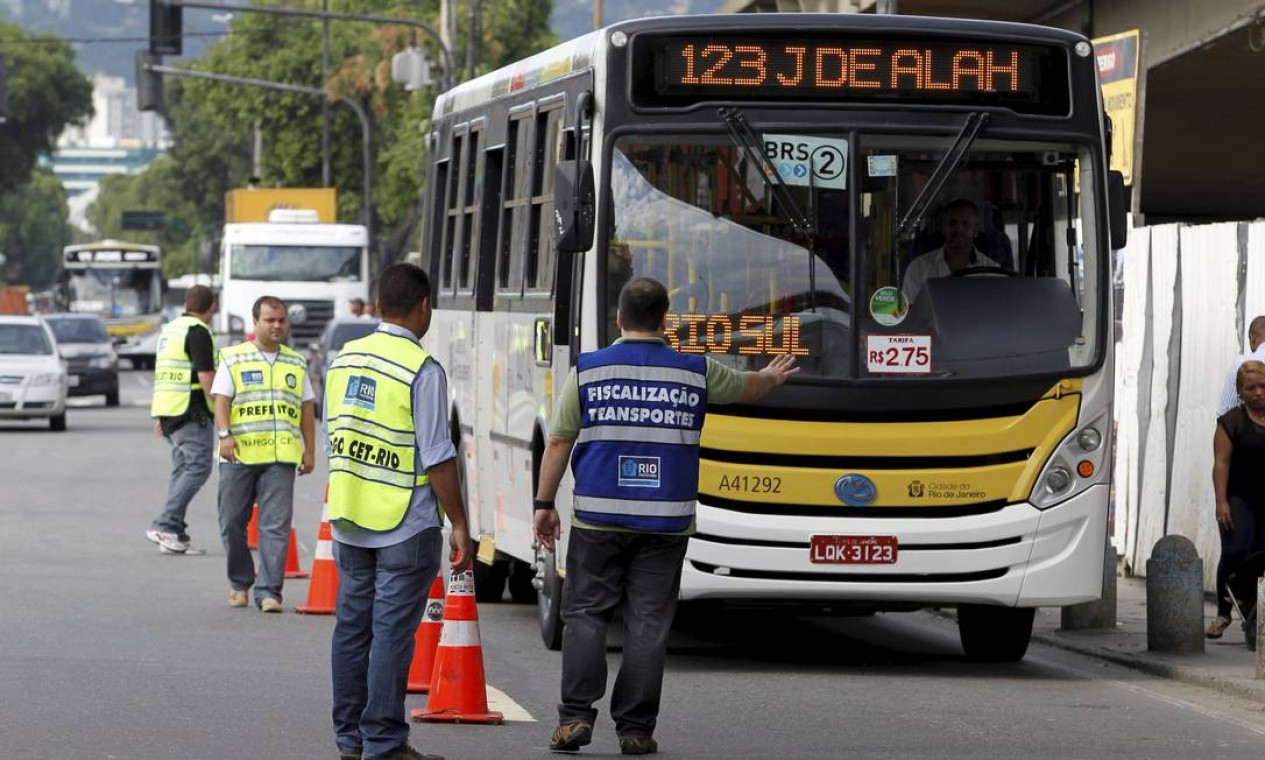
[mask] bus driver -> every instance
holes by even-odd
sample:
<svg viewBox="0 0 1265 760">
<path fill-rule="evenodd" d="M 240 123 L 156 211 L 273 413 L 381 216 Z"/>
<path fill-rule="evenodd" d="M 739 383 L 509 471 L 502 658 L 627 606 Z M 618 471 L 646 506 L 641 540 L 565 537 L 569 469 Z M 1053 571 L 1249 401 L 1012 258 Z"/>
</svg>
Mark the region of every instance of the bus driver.
<svg viewBox="0 0 1265 760">
<path fill-rule="evenodd" d="M 919 294 L 928 278 L 948 277 L 953 273 L 966 268 L 985 267 L 1000 268 L 1001 265 L 978 250 L 974 243 L 978 229 L 978 210 L 976 204 L 969 199 L 961 198 L 952 201 L 944 207 L 943 245 L 917 258 L 908 267 L 903 278 L 902 291 L 906 303 L 912 303 Z"/>
</svg>

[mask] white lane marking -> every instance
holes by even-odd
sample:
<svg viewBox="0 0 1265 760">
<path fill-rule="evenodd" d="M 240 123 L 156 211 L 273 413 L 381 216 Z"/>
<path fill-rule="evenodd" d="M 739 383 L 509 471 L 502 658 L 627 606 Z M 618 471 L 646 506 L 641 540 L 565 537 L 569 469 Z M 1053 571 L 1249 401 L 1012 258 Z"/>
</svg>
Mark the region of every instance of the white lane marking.
<svg viewBox="0 0 1265 760">
<path fill-rule="evenodd" d="M 503 692 L 488 684 L 486 688 L 489 710 L 502 713 L 505 721 L 526 722 L 538 722 L 534 717 Z"/>
<path fill-rule="evenodd" d="M 1024 659 L 1039 663 L 1043 666 L 1068 672 L 1087 680 L 1098 682 L 1207 717 L 1224 722 L 1249 731 L 1258 735 L 1265 736 L 1265 724 L 1242 719 L 1213 710 L 1187 700 L 1163 694 L 1143 686 L 1113 679 L 1105 679 L 1094 673 L 1069 665 L 1053 662 L 1030 654 Z"/>
<path fill-rule="evenodd" d="M 150 376 L 142 372 L 133 372 L 132 375 L 142 387 L 147 388 L 147 389 L 152 387 L 152 380 Z"/>
</svg>

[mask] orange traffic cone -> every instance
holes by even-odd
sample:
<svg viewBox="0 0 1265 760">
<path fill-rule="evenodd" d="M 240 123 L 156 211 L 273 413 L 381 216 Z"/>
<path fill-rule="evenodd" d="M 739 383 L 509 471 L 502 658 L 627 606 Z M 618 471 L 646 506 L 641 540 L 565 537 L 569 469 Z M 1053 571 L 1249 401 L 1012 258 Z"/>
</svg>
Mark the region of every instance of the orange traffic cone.
<svg viewBox="0 0 1265 760">
<path fill-rule="evenodd" d="M 306 578 L 310 574 L 302 570 L 299 560 L 297 546 L 296 530 L 292 527 L 290 533 L 288 544 L 286 569 L 285 567 L 284 578 Z"/>
<path fill-rule="evenodd" d="M 451 575 L 441 636 L 437 649 L 430 692 L 426 708 L 411 711 L 412 720 L 452 722 L 502 723 L 503 713 L 489 711 L 488 706 L 472 571 Z"/>
<path fill-rule="evenodd" d="M 252 508 L 251 518 L 248 523 L 247 530 L 247 540 L 248 548 L 253 549 L 257 549 L 259 540 L 258 529 L 258 515 L 259 511 L 257 503 Z"/>
<path fill-rule="evenodd" d="M 430 689 L 436 653 L 442 630 L 445 602 L 443 575 L 442 569 L 432 583 L 425 606 L 423 617 L 415 633 L 415 649 L 408 676 L 407 691 L 413 693 L 427 693 Z"/>
<path fill-rule="evenodd" d="M 323 506 L 321 521 L 318 530 L 318 538 L 314 556 L 307 605 L 294 607 L 297 612 L 308 614 L 335 614 L 338 586 L 337 571 L 333 555 L 333 542 L 332 533 L 328 520 L 327 506 Z M 326 503 L 329 496 L 327 488 Z"/>
</svg>

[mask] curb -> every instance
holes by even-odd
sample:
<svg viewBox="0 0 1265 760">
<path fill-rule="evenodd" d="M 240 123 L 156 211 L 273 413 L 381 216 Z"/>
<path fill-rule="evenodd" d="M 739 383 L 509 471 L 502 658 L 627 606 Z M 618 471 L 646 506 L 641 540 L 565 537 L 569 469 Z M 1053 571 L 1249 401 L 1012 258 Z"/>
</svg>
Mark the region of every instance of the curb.
<svg viewBox="0 0 1265 760">
<path fill-rule="evenodd" d="M 1051 646 L 1100 659 L 1155 676 L 1211 689 L 1224 694 L 1265 704 L 1265 680 L 1253 682 L 1210 675 L 1198 669 L 1141 656 L 1117 652 L 1093 645 L 1080 643 L 1057 635 L 1033 630 L 1032 640 Z"/>
</svg>

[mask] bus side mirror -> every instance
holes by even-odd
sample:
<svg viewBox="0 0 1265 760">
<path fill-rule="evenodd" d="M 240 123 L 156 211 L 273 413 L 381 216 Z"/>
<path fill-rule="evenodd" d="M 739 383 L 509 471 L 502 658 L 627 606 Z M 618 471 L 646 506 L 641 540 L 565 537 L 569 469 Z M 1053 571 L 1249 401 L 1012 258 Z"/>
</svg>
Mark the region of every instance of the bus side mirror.
<svg viewBox="0 0 1265 760">
<path fill-rule="evenodd" d="M 1108 172 L 1107 195 L 1109 226 L 1111 249 L 1116 250 L 1123 249 L 1127 244 L 1128 237 L 1127 196 L 1122 172 L 1113 170 Z"/>
<path fill-rule="evenodd" d="M 558 253 L 580 253 L 590 249 L 593 242 L 595 222 L 595 196 L 592 166 L 588 161 L 577 159 L 558 162 L 555 169 L 554 198 L 555 205 L 556 245 Z"/>
</svg>

